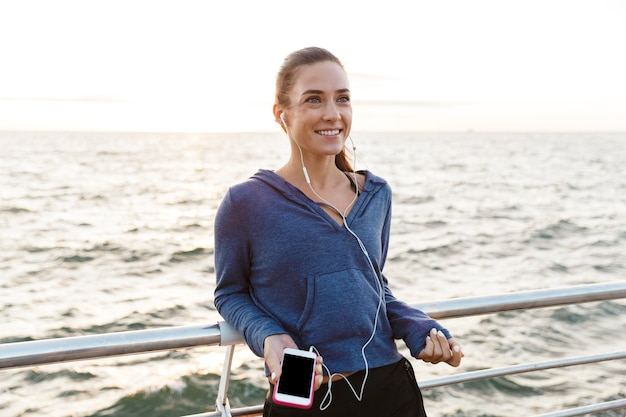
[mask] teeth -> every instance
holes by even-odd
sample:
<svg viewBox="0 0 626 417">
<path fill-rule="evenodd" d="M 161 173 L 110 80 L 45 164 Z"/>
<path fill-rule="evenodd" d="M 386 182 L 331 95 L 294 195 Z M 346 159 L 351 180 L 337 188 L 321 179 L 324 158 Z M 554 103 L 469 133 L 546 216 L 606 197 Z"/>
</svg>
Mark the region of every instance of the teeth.
<svg viewBox="0 0 626 417">
<path fill-rule="evenodd" d="M 319 134 L 327 136 L 338 135 L 340 132 L 340 130 L 336 129 L 338 130 L 326 130 L 318 131 Z"/>
</svg>

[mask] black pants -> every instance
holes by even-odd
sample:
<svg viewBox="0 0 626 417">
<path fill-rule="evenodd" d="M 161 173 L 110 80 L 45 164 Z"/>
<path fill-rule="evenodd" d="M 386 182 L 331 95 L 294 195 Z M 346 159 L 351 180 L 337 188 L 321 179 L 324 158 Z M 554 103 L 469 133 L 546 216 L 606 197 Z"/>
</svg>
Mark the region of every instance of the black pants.
<svg viewBox="0 0 626 417">
<path fill-rule="evenodd" d="M 338 417 L 426 417 L 421 393 L 417 384 L 413 368 L 408 360 L 403 359 L 396 363 L 378 368 L 370 369 L 363 396 L 362 401 L 358 401 L 346 382 L 343 378 L 332 383 L 332 401 L 329 407 L 323 411 L 320 410 L 320 405 L 329 387 L 324 383 L 315 393 L 313 405 L 310 409 L 304 410 L 275 404 L 269 393 L 265 403 L 263 417 L 309 417 L 313 416 Z M 366 372 L 362 371 L 353 374 L 348 379 L 358 394 Z M 272 384 L 269 392 L 274 392 Z"/>
</svg>

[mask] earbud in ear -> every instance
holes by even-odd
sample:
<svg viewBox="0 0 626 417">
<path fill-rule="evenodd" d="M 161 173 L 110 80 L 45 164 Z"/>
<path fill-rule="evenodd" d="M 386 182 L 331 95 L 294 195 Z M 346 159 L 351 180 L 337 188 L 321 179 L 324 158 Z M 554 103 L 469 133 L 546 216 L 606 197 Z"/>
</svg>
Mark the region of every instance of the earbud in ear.
<svg viewBox="0 0 626 417">
<path fill-rule="evenodd" d="M 284 127 L 287 128 L 286 121 L 285 123 L 284 113 L 281 113 L 280 116 L 280 118 Z"/>
</svg>

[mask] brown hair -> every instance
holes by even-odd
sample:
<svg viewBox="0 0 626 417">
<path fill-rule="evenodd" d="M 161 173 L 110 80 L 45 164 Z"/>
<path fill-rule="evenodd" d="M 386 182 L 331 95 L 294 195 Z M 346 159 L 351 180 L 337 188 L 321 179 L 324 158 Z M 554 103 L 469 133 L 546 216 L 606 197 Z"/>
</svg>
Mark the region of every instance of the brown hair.
<svg viewBox="0 0 626 417">
<path fill-rule="evenodd" d="M 345 71 L 344 67 L 340 60 L 330 52 L 325 49 L 317 47 L 307 47 L 293 52 L 286 57 L 278 72 L 276 80 L 276 103 L 285 108 L 290 107 L 289 93 L 295 82 L 298 70 L 303 66 L 329 61 L 337 64 Z M 338 168 L 343 171 L 354 171 L 345 149 L 335 156 L 335 163 Z"/>
</svg>

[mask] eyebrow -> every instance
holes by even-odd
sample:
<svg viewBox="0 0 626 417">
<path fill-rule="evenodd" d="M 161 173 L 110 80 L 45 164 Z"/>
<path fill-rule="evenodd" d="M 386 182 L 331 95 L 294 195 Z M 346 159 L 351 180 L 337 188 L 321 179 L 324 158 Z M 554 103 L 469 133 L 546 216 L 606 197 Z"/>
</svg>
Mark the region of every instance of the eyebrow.
<svg viewBox="0 0 626 417">
<path fill-rule="evenodd" d="M 321 90 L 310 89 L 303 92 L 302 95 L 315 94 L 322 94 L 325 92 Z M 347 88 L 343 88 L 343 89 L 336 90 L 335 93 L 348 93 L 351 91 Z"/>
</svg>

